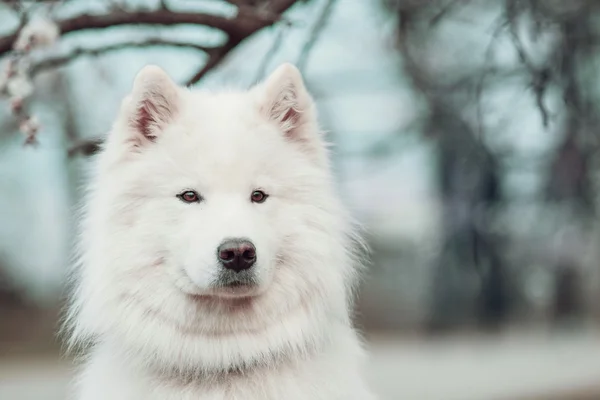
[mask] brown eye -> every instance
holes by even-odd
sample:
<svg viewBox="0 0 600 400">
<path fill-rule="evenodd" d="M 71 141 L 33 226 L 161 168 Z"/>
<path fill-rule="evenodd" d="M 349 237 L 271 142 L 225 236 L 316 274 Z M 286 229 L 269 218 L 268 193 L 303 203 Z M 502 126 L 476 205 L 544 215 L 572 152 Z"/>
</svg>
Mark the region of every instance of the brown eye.
<svg viewBox="0 0 600 400">
<path fill-rule="evenodd" d="M 186 203 L 191 203 L 198 202 L 202 201 L 200 195 L 196 192 L 191 190 L 187 190 L 177 195 L 178 198 L 182 201 Z"/>
<path fill-rule="evenodd" d="M 251 197 L 251 201 L 255 203 L 262 203 L 267 199 L 268 195 L 264 193 L 265 192 L 258 190 L 256 190 L 252 192 Z"/>
</svg>

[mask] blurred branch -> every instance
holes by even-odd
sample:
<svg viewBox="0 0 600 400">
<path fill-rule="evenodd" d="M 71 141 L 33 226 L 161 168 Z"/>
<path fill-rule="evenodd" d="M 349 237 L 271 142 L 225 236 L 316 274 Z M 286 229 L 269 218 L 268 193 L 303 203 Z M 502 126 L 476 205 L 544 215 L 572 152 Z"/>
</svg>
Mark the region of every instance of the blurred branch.
<svg viewBox="0 0 600 400">
<path fill-rule="evenodd" d="M 450 0 L 447 4 L 443 5 L 439 11 L 433 16 L 429 22 L 429 26 L 433 27 L 436 25 L 449 14 L 453 11 L 454 7 L 461 3 L 466 3 L 471 0 Z"/>
<path fill-rule="evenodd" d="M 293 5 L 298 0 L 271 0 L 258 12 L 250 12 L 248 7 L 239 8 L 238 13 L 238 18 L 248 15 L 257 15 L 268 16 L 264 19 L 260 20 L 260 23 L 256 23 L 252 26 L 250 25 L 245 28 L 245 31 L 239 31 L 235 33 L 229 32 L 229 38 L 219 51 L 212 54 L 206 64 L 201 68 L 187 81 L 186 85 L 190 86 L 196 83 L 206 75 L 210 70 L 218 65 L 223 61 L 230 51 L 236 47 L 245 39 L 257 31 L 281 20 L 281 14 Z M 273 16 L 279 16 L 276 18 Z"/>
<path fill-rule="evenodd" d="M 550 71 L 546 68 L 537 68 L 529 58 L 517 31 L 517 12 L 516 7 L 519 7 L 519 2 L 514 0 L 506 0 L 506 18 L 509 28 L 510 36 L 518 55 L 520 61 L 526 68 L 530 72 L 531 80 L 530 86 L 534 94 L 537 106 L 541 115 L 543 126 L 547 129 L 549 121 L 549 113 L 544 103 L 544 96 L 546 92 L 547 86 L 550 80 Z"/>
<path fill-rule="evenodd" d="M 190 78 L 189 78 L 185 84 L 187 86 L 191 86 L 199 81 L 211 70 L 223 61 L 223 60 L 229 53 L 232 50 L 239 44 L 239 41 L 235 41 L 229 40 L 225 45 L 221 47 L 210 53 L 208 61 L 203 65 L 204 66 Z"/>
<path fill-rule="evenodd" d="M 483 135 L 484 128 L 483 117 L 483 92 L 486 80 L 488 76 L 493 69 L 492 64 L 493 50 L 498 38 L 503 31 L 506 24 L 503 18 L 500 18 L 500 20 L 496 22 L 496 26 L 493 30 L 491 37 L 484 54 L 484 67 L 476 87 L 475 91 L 478 126 L 478 133 L 480 137 Z"/>
<path fill-rule="evenodd" d="M 403 56 L 404 69 L 417 90 L 427 98 L 431 91 L 429 84 L 432 80 L 425 76 L 424 72 L 415 61 L 410 46 L 410 27 L 413 22 L 413 11 L 409 9 L 398 8 L 398 42 L 400 51 Z"/>
<path fill-rule="evenodd" d="M 257 72 L 253 82 L 257 82 L 261 80 L 264 76 L 267 68 L 269 64 L 280 49 L 284 39 L 287 26 L 279 26 L 274 40 L 271 46 L 263 58 L 257 70 Z"/>
<path fill-rule="evenodd" d="M 168 0 L 160 0 L 160 5 L 161 9 L 166 10 L 170 9 L 169 8 L 167 1 Z"/>
<path fill-rule="evenodd" d="M 308 61 L 311 52 L 327 24 L 333 10 L 336 0 L 328 0 L 321 12 L 311 31 L 309 36 L 302 49 L 297 62 L 297 66 L 299 70 L 303 71 Z"/>
<path fill-rule="evenodd" d="M 93 155 L 98 152 L 101 148 L 104 139 L 97 138 L 92 139 L 82 140 L 71 147 L 68 151 L 68 157 L 73 157 L 77 155 L 89 156 Z"/>
<path fill-rule="evenodd" d="M 119 43 L 97 48 L 77 48 L 66 54 L 50 56 L 34 64 L 31 68 L 31 74 L 34 75 L 48 69 L 60 67 L 72 61 L 81 56 L 98 56 L 105 53 L 131 48 L 161 47 L 160 46 L 170 47 L 189 48 L 198 50 L 206 53 L 210 55 L 219 50 L 219 48 L 206 47 L 190 42 L 179 42 L 170 40 L 156 39 L 143 40 L 143 41 Z"/>
<path fill-rule="evenodd" d="M 134 12 L 118 11 L 103 15 L 84 14 L 75 17 L 56 21 L 62 35 L 84 30 L 106 28 L 125 25 L 162 25 L 167 26 L 185 24 L 201 25 L 219 29 L 238 42 L 262 28 L 278 21 L 281 13 L 291 6 L 297 0 L 272 0 L 272 13 L 267 14 L 247 11 L 241 12 L 233 19 L 211 14 L 191 12 L 175 12 L 160 8 L 159 10 Z M 18 31 L 0 38 L 0 55 L 11 51 L 12 45 L 18 37 Z"/>
</svg>

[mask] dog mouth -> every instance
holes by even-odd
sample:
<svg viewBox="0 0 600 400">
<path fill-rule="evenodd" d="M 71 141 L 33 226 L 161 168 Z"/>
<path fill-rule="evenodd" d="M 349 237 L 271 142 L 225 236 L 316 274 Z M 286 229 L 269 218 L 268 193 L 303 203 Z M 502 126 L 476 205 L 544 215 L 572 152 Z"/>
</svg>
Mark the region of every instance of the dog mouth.
<svg viewBox="0 0 600 400">
<path fill-rule="evenodd" d="M 260 294 L 258 285 L 239 282 L 235 282 L 225 285 L 214 286 L 201 294 L 189 294 L 190 298 L 196 301 L 240 301 L 247 302 L 252 300 Z"/>
<path fill-rule="evenodd" d="M 222 270 L 218 274 L 205 288 L 197 290 L 183 290 L 191 300 L 205 302 L 225 300 L 225 301 L 250 300 L 261 295 L 266 289 L 254 271 L 245 271 L 235 272 L 226 270 Z"/>
<path fill-rule="evenodd" d="M 213 284 L 210 290 L 210 295 L 218 297 L 230 298 L 251 297 L 257 294 L 259 285 L 257 280 L 253 274 L 244 274 L 246 273 L 233 274 L 225 273 L 220 275 L 218 279 Z"/>
<path fill-rule="evenodd" d="M 211 290 L 213 295 L 219 297 L 230 298 L 253 297 L 256 293 L 256 286 L 240 283 L 234 283 L 229 285 L 225 286 L 218 287 Z"/>
</svg>

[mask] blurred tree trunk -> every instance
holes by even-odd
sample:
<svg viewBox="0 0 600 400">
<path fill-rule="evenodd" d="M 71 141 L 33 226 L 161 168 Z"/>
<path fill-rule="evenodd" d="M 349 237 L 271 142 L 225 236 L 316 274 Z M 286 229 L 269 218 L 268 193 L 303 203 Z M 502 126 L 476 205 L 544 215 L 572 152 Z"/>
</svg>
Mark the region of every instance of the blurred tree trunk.
<svg viewBox="0 0 600 400">
<path fill-rule="evenodd" d="M 443 216 L 443 249 L 436 268 L 432 296 L 432 305 L 430 327 L 435 330 L 443 329 L 470 322 L 473 316 L 486 327 L 504 321 L 508 311 L 507 287 L 503 264 L 498 247 L 501 242 L 486 229 L 485 221 L 489 221 L 490 213 L 498 207 L 501 200 L 498 166 L 494 158 L 476 138 L 468 124 L 461 120 L 458 113 L 449 106 L 434 103 L 432 113 L 429 118 L 428 132 L 435 133 L 439 160 L 440 193 L 444 209 Z"/>
<path fill-rule="evenodd" d="M 493 212 L 499 206 L 502 199 L 499 172 L 499 165 L 494 156 L 484 145 L 477 134 L 477 129 L 468 122 L 462 110 L 473 107 L 470 99 L 458 91 L 444 90 L 439 78 L 423 71 L 431 70 L 427 64 L 432 56 L 414 53 L 426 47 L 419 39 L 420 20 L 422 10 L 417 3 L 407 2 L 404 7 L 398 4 L 399 41 L 404 63 L 404 73 L 409 76 L 417 93 L 424 98 L 428 112 L 424 126 L 424 133 L 436 142 L 438 153 L 438 171 L 440 196 L 443 204 L 442 237 L 442 251 L 434 271 L 429 328 L 433 330 L 442 330 L 470 323 L 474 320 L 488 327 L 503 322 L 508 313 L 508 289 L 504 264 L 499 247 L 501 243 L 498 237 L 493 237 L 487 228 Z"/>
<path fill-rule="evenodd" d="M 556 54 L 557 64 L 556 72 L 565 106 L 563 110 L 564 118 L 563 138 L 551 162 L 546 191 L 547 200 L 569 215 L 570 222 L 576 224 L 584 231 L 592 231 L 590 221 L 597 217 L 594 184 L 592 177 L 594 158 L 598 144 L 598 107 L 593 98 L 598 95 L 588 83 L 588 77 L 592 82 L 596 78 L 586 76 L 591 69 L 595 70 L 598 35 L 594 26 L 596 18 L 594 12 L 599 10 L 598 5 L 588 1 L 580 3 L 568 14 L 563 16 L 559 22 L 560 39 Z M 559 257 L 555 263 L 555 296 L 551 312 L 557 323 L 581 315 L 584 305 L 584 286 L 582 280 L 585 274 L 585 267 L 580 259 Z"/>
</svg>

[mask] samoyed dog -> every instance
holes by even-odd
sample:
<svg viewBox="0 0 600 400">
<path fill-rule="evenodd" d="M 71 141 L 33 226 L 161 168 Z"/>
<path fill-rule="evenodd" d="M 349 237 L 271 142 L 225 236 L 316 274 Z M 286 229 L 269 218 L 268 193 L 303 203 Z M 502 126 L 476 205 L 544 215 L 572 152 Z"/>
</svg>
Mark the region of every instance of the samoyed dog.
<svg viewBox="0 0 600 400">
<path fill-rule="evenodd" d="M 161 68 L 147 65 L 136 77 L 96 163 L 85 207 L 79 263 L 74 274 L 74 290 L 67 319 L 71 344 L 85 350 L 73 395 L 76 400 L 366 400 L 373 399 L 362 376 L 363 352 L 351 320 L 352 297 L 357 277 L 356 237 L 333 187 L 326 145 L 318 128 L 315 106 L 296 67 L 284 63 L 263 82 L 246 91 L 202 92 L 177 86 Z"/>
</svg>

